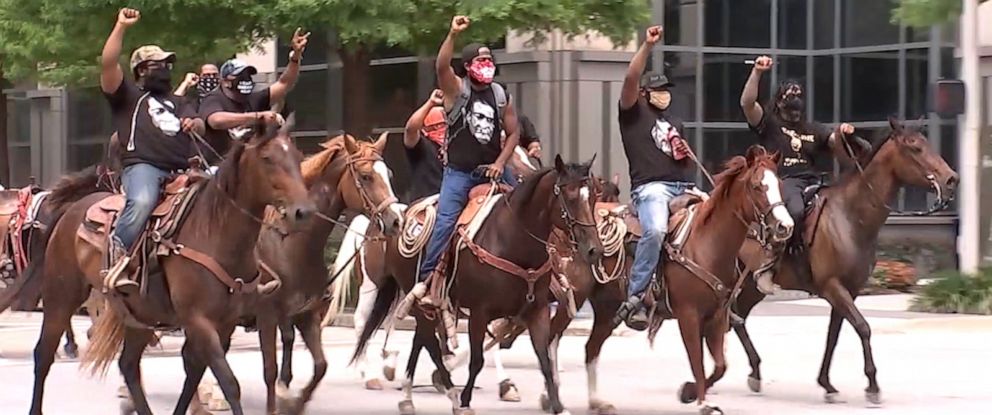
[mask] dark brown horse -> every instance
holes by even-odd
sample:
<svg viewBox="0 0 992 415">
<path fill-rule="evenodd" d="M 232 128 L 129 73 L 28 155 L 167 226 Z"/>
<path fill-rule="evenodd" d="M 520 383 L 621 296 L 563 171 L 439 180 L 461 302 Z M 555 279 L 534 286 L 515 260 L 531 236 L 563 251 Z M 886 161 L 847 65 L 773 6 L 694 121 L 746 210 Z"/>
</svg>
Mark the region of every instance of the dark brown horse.
<svg viewBox="0 0 992 415">
<path fill-rule="evenodd" d="M 588 261 L 595 262 L 603 252 L 593 221 L 592 177 L 589 173 L 591 162 L 581 165 L 566 165 L 558 156 L 554 168 L 539 171 L 499 201 L 466 250 L 460 250 L 454 240 L 445 260 L 448 269 L 454 274 L 448 288 L 451 301 L 456 307 L 469 310 L 469 332 L 471 352 L 470 375 L 459 404 L 455 402 L 454 389 L 448 391 L 457 414 L 475 413 L 469 408 L 475 381 L 483 365 L 483 342 L 487 325 L 494 319 L 511 317 L 528 328 L 550 394 L 552 406 L 557 414 L 564 411 L 557 392 L 556 374 L 552 372 L 554 358 L 550 352 L 549 310 L 548 287 L 550 281 L 547 269 L 549 258 L 545 241 L 555 228 L 566 230 Z M 361 355 L 370 337 L 384 321 L 398 293 L 400 284 L 407 289 L 413 286 L 417 266 L 409 263 L 400 269 L 391 269 L 390 264 L 398 263 L 399 251 L 393 246 L 387 246 L 386 275 L 393 277 L 380 287 L 375 306 L 356 349 L 356 358 Z M 438 321 L 427 320 L 421 311 L 415 310 L 414 315 L 418 323 L 404 386 L 405 398 L 400 404 L 401 412 L 406 414 L 414 411 L 410 388 L 421 348 L 426 346 L 437 367 L 444 367 L 440 347 L 434 334 Z M 446 387 L 452 387 L 448 371 L 442 371 Z M 528 284 L 521 274 L 528 275 L 527 270 L 532 271 L 532 283 Z M 495 265 L 503 259 L 514 265 Z"/>
<path fill-rule="evenodd" d="M 842 322 L 846 320 L 852 325 L 861 340 L 864 356 L 864 372 L 868 380 L 865 397 L 871 405 L 881 404 L 880 390 L 876 378 L 877 373 L 870 342 L 871 331 L 867 321 L 855 305 L 854 300 L 865 285 L 875 262 L 878 233 L 892 210 L 888 204 L 896 195 L 900 186 L 909 185 L 926 188 L 937 192 L 936 204 L 930 211 L 942 208 L 952 199 L 958 176 L 933 149 L 919 130 L 890 119 L 890 130 L 883 133 L 869 152 L 850 150 L 859 163 L 834 185 L 819 192 L 819 198 L 824 202 L 820 216 L 811 215 L 806 222 L 807 240 L 813 243 L 784 261 L 774 276 L 774 281 L 785 289 L 800 290 L 822 297 L 832 306 L 825 351 L 817 383 L 825 389 L 825 400 L 829 403 L 836 402 L 838 393 L 830 381 L 829 372 Z M 761 388 L 760 360 L 742 320 L 733 325 L 748 355 L 752 372 L 749 378 L 749 387 L 757 393 Z M 736 312 L 745 319 L 754 306 L 764 298 L 750 277 L 735 305 Z M 741 256 L 753 271 L 761 261 L 752 240 L 741 249 Z"/>
<path fill-rule="evenodd" d="M 259 274 L 254 250 L 262 224 L 261 218 L 268 205 L 278 206 L 292 226 L 303 226 L 314 210 L 300 172 L 301 156 L 288 135 L 291 122 L 282 127 L 257 125 L 254 136 L 247 142 L 234 145 L 216 176 L 205 182 L 172 240 L 178 245 L 171 252 L 179 254 L 158 257 L 159 271 L 148 274 L 143 288 L 149 293 L 138 298 L 109 296 L 108 304 L 122 306 L 127 316 L 121 314 L 122 307 L 111 307 L 99 320 L 86 360 L 97 372 L 105 369 L 123 345 L 119 365 L 138 414 L 151 414 L 141 383 L 140 359 L 153 334 L 152 327 L 182 327 L 187 338 L 182 351 L 187 377 L 175 413 L 185 413 L 207 366 L 211 368 L 235 414 L 243 414 L 238 383 L 225 357 L 231 335 L 243 308 L 254 300 L 253 290 L 238 289 L 223 281 L 218 273 L 224 273 L 247 282 L 242 288 L 251 286 Z M 59 338 L 91 287 L 103 287 L 101 250 L 78 236 L 89 207 L 108 197 L 107 193 L 92 193 L 93 189 L 68 186 L 53 193 L 70 204 L 53 230 L 45 258 L 43 287 L 44 317 L 41 334 L 35 353 L 36 374 L 31 413 L 40 415 L 45 382 Z M 193 259 L 186 254 L 198 252 L 214 261 Z"/>
<path fill-rule="evenodd" d="M 280 408 L 280 413 L 301 413 L 326 371 L 327 365 L 321 344 L 321 321 L 328 304 L 324 297 L 330 282 L 323 254 L 326 242 L 336 223 L 321 218 L 338 218 L 345 209 L 357 211 L 369 216 L 377 223 L 385 224 L 386 234 L 393 235 L 399 230 L 401 215 L 390 182 L 389 173 L 382 159 L 387 137 L 384 133 L 375 143 L 357 141 L 349 135 L 340 136 L 323 143 L 324 150 L 306 159 L 301 167 L 304 180 L 321 214 L 305 231 L 287 236 L 270 229 L 263 231 L 258 242 L 259 258 L 280 277 L 282 287 L 271 295 L 262 297 L 250 314 L 256 319 L 264 363 L 264 376 L 267 388 L 266 413 L 276 413 L 276 378 L 278 374 L 276 363 L 276 328 L 282 328 L 283 354 L 280 382 L 287 388 L 292 378 L 293 329 L 298 329 L 313 358 L 314 366 L 313 376 L 299 397 L 288 403 L 288 408 Z"/>
</svg>

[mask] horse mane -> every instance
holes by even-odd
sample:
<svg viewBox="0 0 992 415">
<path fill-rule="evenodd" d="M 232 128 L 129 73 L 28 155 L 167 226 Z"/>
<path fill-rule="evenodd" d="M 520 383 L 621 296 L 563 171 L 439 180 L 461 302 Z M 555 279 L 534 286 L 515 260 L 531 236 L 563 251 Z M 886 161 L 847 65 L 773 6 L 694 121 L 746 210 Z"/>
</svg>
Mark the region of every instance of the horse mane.
<svg viewBox="0 0 992 415">
<path fill-rule="evenodd" d="M 304 181 L 308 186 L 321 177 L 327 166 L 334 160 L 337 155 L 344 147 L 344 139 L 345 135 L 338 135 L 340 136 L 331 137 L 322 143 L 323 150 L 306 158 L 301 164 L 301 171 Z"/>
<path fill-rule="evenodd" d="M 108 180 L 101 180 L 101 175 L 98 171 L 98 166 L 91 166 L 81 171 L 68 174 L 59 179 L 46 200 L 52 207 L 53 211 L 57 212 L 61 212 L 70 205 L 93 193 L 104 192 L 113 192 Z"/>
<path fill-rule="evenodd" d="M 552 172 L 556 172 L 555 167 L 546 167 L 534 173 L 525 181 L 514 189 L 509 195 L 509 200 L 514 209 L 518 209 L 524 204 L 531 200 L 536 190 L 539 183 L 543 180 L 544 176 Z M 590 167 L 580 163 L 565 163 L 565 172 L 558 178 L 558 182 L 569 182 L 583 179 L 589 176 Z"/>
<path fill-rule="evenodd" d="M 730 195 L 730 191 L 734 182 L 738 180 L 743 180 L 744 173 L 750 170 L 748 167 L 747 159 L 743 156 L 738 155 L 731 158 L 724 163 L 724 170 L 714 177 L 714 187 L 709 200 L 700 204 L 698 214 L 698 223 L 700 226 L 705 224 L 713 217 L 717 206 L 725 205 L 725 201 Z M 757 157 L 755 161 L 755 166 L 771 169 L 776 169 L 776 164 L 774 160 L 774 156 L 766 153 Z"/>
</svg>

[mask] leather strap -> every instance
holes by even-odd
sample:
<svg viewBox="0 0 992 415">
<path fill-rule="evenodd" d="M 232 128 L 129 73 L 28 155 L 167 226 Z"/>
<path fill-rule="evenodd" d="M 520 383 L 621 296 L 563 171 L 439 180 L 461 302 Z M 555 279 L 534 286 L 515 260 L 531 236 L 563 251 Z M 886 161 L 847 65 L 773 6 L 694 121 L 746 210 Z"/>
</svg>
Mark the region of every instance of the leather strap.
<svg viewBox="0 0 992 415">
<path fill-rule="evenodd" d="M 232 278 L 230 274 L 215 260 L 211 257 L 199 251 L 181 244 L 177 244 L 168 239 L 162 239 L 161 244 L 167 248 L 173 253 L 191 260 L 201 265 L 211 272 L 216 278 L 229 288 L 229 292 L 233 294 L 248 294 L 256 292 L 260 279 L 258 272 L 250 282 L 246 282 L 240 278 Z"/>
<path fill-rule="evenodd" d="M 479 260 L 479 261 L 505 272 L 522 278 L 528 285 L 528 293 L 526 298 L 528 302 L 534 302 L 534 285 L 541 277 L 549 273 L 552 268 L 552 255 L 548 255 L 548 260 L 540 267 L 536 269 L 526 269 L 513 262 L 497 256 L 493 254 L 477 244 L 468 237 L 464 227 L 460 227 L 458 231 L 466 245 Z"/>
<path fill-rule="evenodd" d="M 666 242 L 665 247 L 670 258 L 678 263 L 699 279 L 710 287 L 719 300 L 725 300 L 730 297 L 730 293 L 727 289 L 726 285 L 718 278 L 710 272 L 691 259 L 684 256 L 681 251 L 670 244 Z"/>
</svg>

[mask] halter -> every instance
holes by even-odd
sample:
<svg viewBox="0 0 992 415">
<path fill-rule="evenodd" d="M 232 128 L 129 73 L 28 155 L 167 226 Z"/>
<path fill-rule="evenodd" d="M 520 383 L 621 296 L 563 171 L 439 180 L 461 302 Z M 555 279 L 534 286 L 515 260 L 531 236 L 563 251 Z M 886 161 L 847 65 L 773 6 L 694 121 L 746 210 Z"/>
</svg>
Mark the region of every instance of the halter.
<svg viewBox="0 0 992 415">
<path fill-rule="evenodd" d="M 746 191 L 745 194 L 749 203 L 750 203 L 755 215 L 755 221 L 759 226 L 757 231 L 754 235 L 756 240 L 762 248 L 768 249 L 771 245 L 769 239 L 769 235 L 773 232 L 770 225 L 767 222 L 767 218 L 770 216 L 773 209 L 780 206 L 785 206 L 784 200 L 774 203 L 770 203 L 768 207 L 764 210 L 759 210 L 758 205 L 750 191 Z M 738 220 L 747 228 L 751 227 L 749 222 L 744 219 L 740 212 L 735 210 L 734 213 Z"/>
<path fill-rule="evenodd" d="M 563 197 L 563 193 L 561 190 L 561 185 L 557 180 L 553 188 L 553 192 L 560 206 L 561 212 L 561 217 L 564 222 L 570 238 L 570 242 L 573 246 L 577 246 L 578 244 L 575 238 L 575 234 L 574 230 L 575 226 L 591 227 L 598 230 L 595 223 L 584 222 L 577 219 L 575 217 L 570 211 Z M 587 177 L 580 180 L 579 182 L 588 186 L 590 186 L 589 182 L 592 177 Z"/>
<path fill-rule="evenodd" d="M 346 166 L 353 179 L 355 187 L 358 192 L 363 204 L 363 208 L 369 213 L 370 220 L 377 221 L 381 227 L 380 229 L 385 229 L 384 222 L 382 218 L 382 212 L 390 205 L 399 201 L 394 195 L 386 198 L 377 204 L 372 200 L 362 183 L 359 177 L 356 165 L 359 162 L 368 162 L 373 163 L 383 161 L 383 157 L 373 151 L 371 155 L 349 155 L 346 161 Z"/>
<path fill-rule="evenodd" d="M 924 176 L 926 178 L 937 195 L 937 199 L 928 211 L 905 211 L 891 207 L 886 201 L 882 200 L 866 177 L 863 166 L 855 155 L 845 135 L 842 135 L 842 141 L 846 154 L 853 160 L 861 178 L 875 202 L 883 206 L 891 212 L 899 214 L 914 216 L 926 216 L 945 209 L 953 199 L 953 195 L 949 198 L 945 200 L 942 193 L 942 190 L 933 173 L 929 172 Z M 883 143 L 877 148 L 881 149 L 881 146 L 890 139 L 891 135 L 883 140 Z"/>
</svg>

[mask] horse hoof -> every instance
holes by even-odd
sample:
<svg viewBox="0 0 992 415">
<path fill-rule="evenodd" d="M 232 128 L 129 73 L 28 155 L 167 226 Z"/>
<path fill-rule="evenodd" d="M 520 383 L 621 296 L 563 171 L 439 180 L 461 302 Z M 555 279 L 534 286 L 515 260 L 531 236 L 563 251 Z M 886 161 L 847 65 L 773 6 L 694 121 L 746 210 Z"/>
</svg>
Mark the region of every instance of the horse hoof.
<svg viewBox="0 0 992 415">
<path fill-rule="evenodd" d="M 838 392 L 829 392 L 825 393 L 824 398 L 825 403 L 830 404 L 834 404 L 845 403 L 845 401 L 841 400 Z"/>
<path fill-rule="evenodd" d="M 434 370 L 431 376 L 432 384 L 435 388 L 440 394 L 446 394 L 447 390 L 442 379 L 442 373 L 438 370 Z"/>
<path fill-rule="evenodd" d="M 614 405 L 606 402 L 599 402 L 599 406 L 596 408 L 589 408 L 592 409 L 597 409 L 597 415 L 618 415 L 618 412 Z"/>
<path fill-rule="evenodd" d="M 212 412 L 219 412 L 230 411 L 231 409 L 230 405 L 224 398 L 220 397 L 221 398 L 213 398 L 209 400 L 207 405 L 207 409 Z"/>
<path fill-rule="evenodd" d="M 685 382 L 680 388 L 678 393 L 680 402 L 686 404 L 693 402 L 697 399 L 697 395 L 695 389 L 695 384 L 691 382 Z"/>
<path fill-rule="evenodd" d="M 446 393 L 446 395 L 450 401 L 452 405 L 453 410 L 460 409 L 460 396 L 461 392 L 456 388 L 450 388 Z"/>
<path fill-rule="evenodd" d="M 706 404 L 701 407 L 699 411 L 699 415 L 722 415 L 724 414 L 718 406 Z"/>
<path fill-rule="evenodd" d="M 130 415 L 136 413 L 136 408 L 133 400 L 128 397 L 128 398 L 121 399 L 120 406 L 120 413 L 123 415 Z"/>
<path fill-rule="evenodd" d="M 869 407 L 882 407 L 882 400 L 879 392 L 866 392 L 866 398 Z"/>
<path fill-rule="evenodd" d="M 383 371 L 383 375 L 386 381 L 391 381 L 395 380 L 396 371 L 395 367 L 388 366 L 384 366 Z"/>
<path fill-rule="evenodd" d="M 365 389 L 370 390 L 383 390 L 384 388 L 382 384 L 379 379 L 370 379 L 365 382 Z"/>
<path fill-rule="evenodd" d="M 78 359 L 78 346 L 74 344 L 70 343 L 64 346 L 64 352 L 67 359 Z"/>
<path fill-rule="evenodd" d="M 520 402 L 521 400 L 518 390 L 515 384 L 509 379 L 505 379 L 499 383 L 500 399 L 501 401 L 510 402 Z"/>
<path fill-rule="evenodd" d="M 475 411 L 473 409 L 469 408 L 456 408 L 454 409 L 453 410 L 453 415 L 475 415 Z"/>
<path fill-rule="evenodd" d="M 762 389 L 762 384 L 761 380 L 754 377 L 748 377 L 747 383 L 750 390 L 754 393 L 761 393 Z"/>
<path fill-rule="evenodd" d="M 549 398 L 546 392 L 542 393 L 539 400 L 539 404 L 542 411 L 550 413 L 551 411 L 551 403 Z"/>
<path fill-rule="evenodd" d="M 415 415 L 416 413 L 414 404 L 412 400 L 407 399 L 402 401 L 398 403 L 398 408 L 401 415 Z"/>
</svg>

